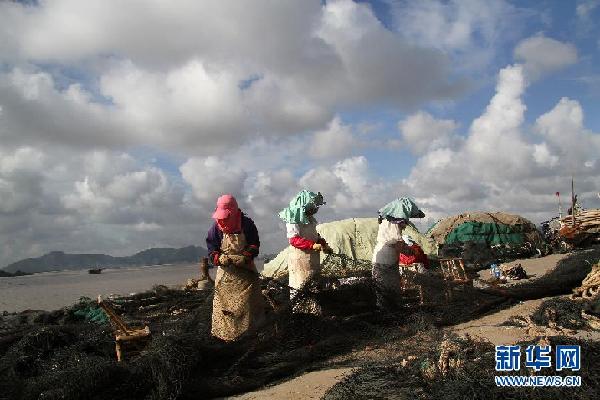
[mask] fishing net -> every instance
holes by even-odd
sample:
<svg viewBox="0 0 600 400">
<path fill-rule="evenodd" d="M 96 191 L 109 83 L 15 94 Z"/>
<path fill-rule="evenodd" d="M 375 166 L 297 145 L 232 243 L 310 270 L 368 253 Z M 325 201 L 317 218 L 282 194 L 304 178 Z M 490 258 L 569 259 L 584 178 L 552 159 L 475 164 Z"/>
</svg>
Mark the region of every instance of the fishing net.
<svg viewBox="0 0 600 400">
<path fill-rule="evenodd" d="M 210 336 L 213 290 L 174 290 L 159 286 L 148 292 L 126 297 L 110 299 L 110 304 L 127 325 L 134 327 L 149 326 L 153 338 L 142 352 L 121 362 L 116 362 L 114 331 L 110 324 L 92 317 L 95 305 L 90 301 L 82 301 L 72 307 L 48 313 L 43 312 L 14 314 L 0 317 L 0 399 L 175 399 L 222 397 L 252 390 L 308 370 L 343 365 L 350 366 L 363 365 L 366 361 L 353 355 L 356 349 L 375 343 L 392 347 L 388 357 L 394 357 L 404 348 L 427 354 L 436 342 L 437 326 L 452 324 L 471 319 L 488 311 L 511 303 L 511 299 L 464 284 L 449 284 L 434 270 L 427 274 L 406 274 L 407 286 L 398 300 L 396 309 L 382 311 L 376 307 L 377 289 L 370 276 L 371 262 L 331 254 L 323 261 L 323 278 L 309 282 L 290 303 L 290 289 L 285 283 L 274 279 L 261 279 L 261 288 L 274 306 L 261 329 L 230 344 Z M 413 380 L 416 385 L 425 385 L 425 392 L 435 390 L 422 381 L 420 370 L 389 370 L 379 363 L 386 357 L 378 353 L 368 360 L 375 363 L 369 371 L 378 371 L 377 375 Z M 320 307 L 320 313 L 293 312 L 295 303 L 312 298 Z M 490 371 L 489 365 L 478 360 L 480 367 Z M 463 378 L 473 383 L 467 368 Z M 459 374 L 452 385 L 459 386 Z M 419 286 L 424 294 L 421 302 Z"/>
<path fill-rule="evenodd" d="M 390 351 L 384 360 L 370 363 L 359 368 L 330 389 L 322 399 L 329 400 L 356 398 L 381 399 L 499 399 L 588 399 L 597 398 L 600 393 L 600 373 L 597 368 L 600 357 L 600 343 L 577 340 L 566 337 L 552 337 L 546 343 L 554 349 L 556 345 L 581 345 L 581 370 L 576 372 L 570 370 L 557 372 L 554 368 L 545 368 L 534 375 L 579 375 L 582 379 L 581 387 L 514 388 L 496 386 L 494 375 L 527 375 L 526 370 L 510 373 L 495 371 L 495 350 L 492 343 L 455 337 L 435 338 L 420 334 L 419 339 L 425 348 L 412 348 L 408 351 L 400 349 L 395 353 Z M 543 344 L 539 342 L 521 342 L 520 346 Z"/>
<path fill-rule="evenodd" d="M 582 311 L 585 307 L 585 303 L 580 301 L 576 301 L 566 298 L 553 298 L 543 302 L 532 315 L 532 320 L 539 325 L 553 327 L 560 327 L 570 329 L 579 329 L 586 328 L 588 325 L 585 319 L 582 318 Z"/>
<path fill-rule="evenodd" d="M 462 258 L 472 270 L 478 270 L 486 268 L 493 263 L 503 263 L 512 261 L 518 259 L 541 255 L 547 253 L 535 247 L 531 242 L 517 243 L 507 243 L 492 245 L 491 246 L 485 243 L 480 243 L 468 241 L 464 242 L 456 242 L 440 246 L 439 253 L 440 257 L 451 257 Z"/>
</svg>

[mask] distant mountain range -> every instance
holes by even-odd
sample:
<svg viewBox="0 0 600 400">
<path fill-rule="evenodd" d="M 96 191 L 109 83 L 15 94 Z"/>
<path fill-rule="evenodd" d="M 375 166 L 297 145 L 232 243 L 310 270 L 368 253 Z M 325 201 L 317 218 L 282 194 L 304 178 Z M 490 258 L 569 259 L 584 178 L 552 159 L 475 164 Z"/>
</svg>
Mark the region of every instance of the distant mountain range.
<svg viewBox="0 0 600 400">
<path fill-rule="evenodd" d="M 197 262 L 202 257 L 207 256 L 207 249 L 196 246 L 188 246 L 181 248 L 152 248 L 137 253 L 131 256 L 119 257 L 115 257 L 103 254 L 67 254 L 61 251 L 53 251 L 37 258 L 30 258 L 15 262 L 3 268 L 0 272 L 0 277 L 2 272 L 14 273 L 18 271 L 22 274 L 52 271 L 59 270 L 77 270 L 99 268 L 119 267 L 153 265 L 169 264 L 189 262 Z"/>
</svg>

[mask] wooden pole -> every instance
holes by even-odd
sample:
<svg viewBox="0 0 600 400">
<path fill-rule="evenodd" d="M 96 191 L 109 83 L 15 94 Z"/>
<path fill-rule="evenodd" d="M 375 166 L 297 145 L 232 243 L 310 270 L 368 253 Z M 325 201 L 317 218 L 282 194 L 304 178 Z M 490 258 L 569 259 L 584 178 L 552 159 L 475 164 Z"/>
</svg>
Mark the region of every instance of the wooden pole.
<svg viewBox="0 0 600 400">
<path fill-rule="evenodd" d="M 576 226 L 575 225 L 575 205 L 574 186 L 574 180 L 572 176 L 571 188 L 571 192 L 572 208 L 571 207 L 572 213 L 572 227 Z"/>
<path fill-rule="evenodd" d="M 99 295 L 97 300 L 98 304 L 105 312 L 109 317 L 112 322 L 117 326 L 117 328 L 125 333 L 130 332 L 130 330 L 124 322 L 114 311 L 114 310 L 104 302 L 100 295 Z"/>
</svg>

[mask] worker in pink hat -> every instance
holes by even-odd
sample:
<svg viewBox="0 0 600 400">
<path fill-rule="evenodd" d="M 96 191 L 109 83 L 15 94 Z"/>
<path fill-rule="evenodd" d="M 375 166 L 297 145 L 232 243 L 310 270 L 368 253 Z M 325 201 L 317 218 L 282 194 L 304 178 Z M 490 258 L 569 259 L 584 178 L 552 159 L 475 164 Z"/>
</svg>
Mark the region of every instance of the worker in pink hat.
<svg viewBox="0 0 600 400">
<path fill-rule="evenodd" d="M 214 265 L 218 266 L 215 282 L 215 290 L 213 302 L 212 327 L 211 331 L 213 335 L 227 341 L 232 341 L 236 340 L 245 333 L 254 330 L 263 323 L 265 316 L 265 303 L 261 293 L 259 276 L 253 261 L 258 254 L 260 244 L 258 232 L 254 222 L 239 209 L 236 199 L 230 193 L 218 197 L 217 205 L 212 217 L 215 221 L 209 230 L 206 240 L 210 258 Z"/>
</svg>

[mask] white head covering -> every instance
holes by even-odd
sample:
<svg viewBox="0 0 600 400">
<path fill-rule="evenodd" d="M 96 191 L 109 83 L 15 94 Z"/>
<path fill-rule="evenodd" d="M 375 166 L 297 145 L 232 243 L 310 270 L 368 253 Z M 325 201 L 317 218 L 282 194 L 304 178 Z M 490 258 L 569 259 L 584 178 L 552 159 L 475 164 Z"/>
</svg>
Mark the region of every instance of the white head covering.
<svg viewBox="0 0 600 400">
<path fill-rule="evenodd" d="M 402 235 L 402 238 L 405 243 L 410 246 L 414 244 L 414 240 L 408 235 L 404 234 L 406 235 Z"/>
</svg>

